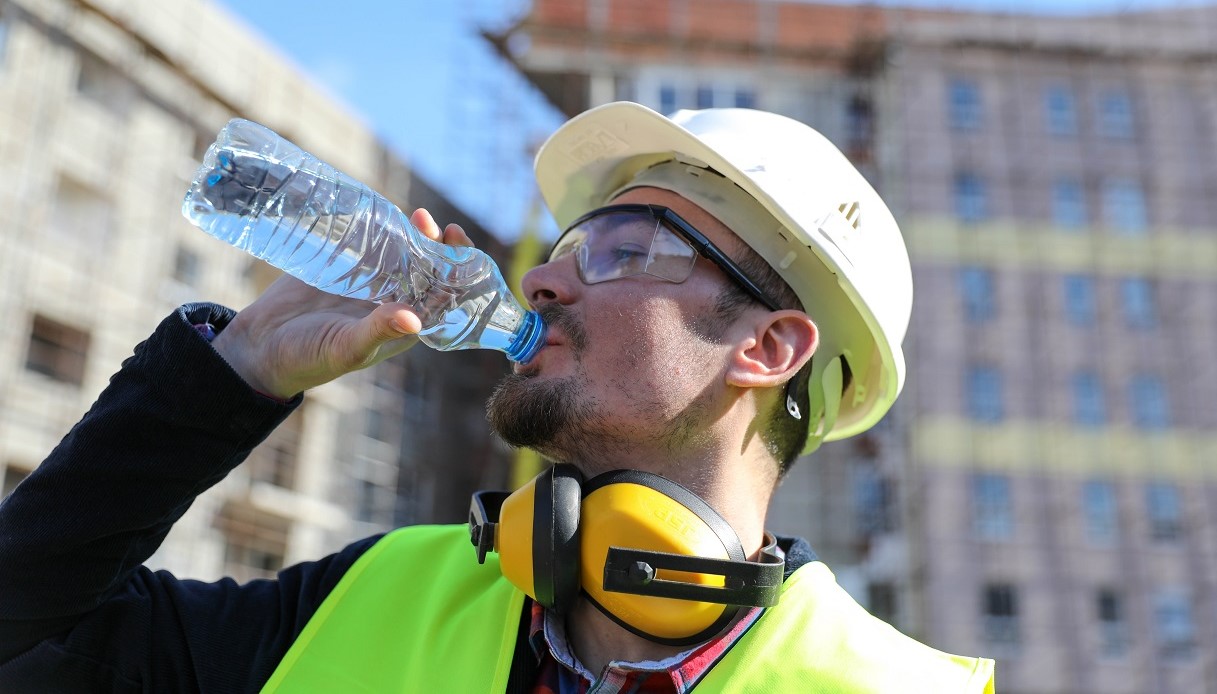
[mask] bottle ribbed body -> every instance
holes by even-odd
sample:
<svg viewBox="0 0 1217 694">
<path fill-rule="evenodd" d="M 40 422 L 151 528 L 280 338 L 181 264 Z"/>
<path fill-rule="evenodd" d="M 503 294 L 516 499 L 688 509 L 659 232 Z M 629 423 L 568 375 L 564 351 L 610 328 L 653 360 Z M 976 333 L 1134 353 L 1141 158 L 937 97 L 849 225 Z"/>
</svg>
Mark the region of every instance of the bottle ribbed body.
<svg viewBox="0 0 1217 694">
<path fill-rule="evenodd" d="M 324 291 L 353 298 L 409 304 L 422 319 L 421 341 L 437 349 L 489 348 L 504 351 L 515 361 L 527 361 L 543 343 L 541 318 L 522 307 L 512 294 L 492 258 L 475 248 L 449 246 L 429 239 L 412 226 L 404 213 L 377 192 L 321 161 L 259 124 L 238 119 L 229 122 L 208 150 L 183 203 L 183 214 L 204 231 Z"/>
</svg>

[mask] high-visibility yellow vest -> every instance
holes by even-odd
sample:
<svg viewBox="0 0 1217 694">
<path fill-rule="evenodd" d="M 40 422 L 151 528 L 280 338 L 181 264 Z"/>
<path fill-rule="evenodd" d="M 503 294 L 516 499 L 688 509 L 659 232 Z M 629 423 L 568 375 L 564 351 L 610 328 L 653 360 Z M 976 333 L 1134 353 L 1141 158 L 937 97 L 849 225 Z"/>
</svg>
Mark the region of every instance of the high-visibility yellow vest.
<svg viewBox="0 0 1217 694">
<path fill-rule="evenodd" d="M 325 692 L 384 694 L 404 692 L 503 692 L 509 677 L 525 595 L 500 576 L 496 554 L 479 566 L 464 526 L 416 526 L 389 533 L 359 558 L 315 613 L 262 690 L 282 694 Z M 784 584 L 779 604 L 768 610 L 695 688 L 695 692 L 811 692 L 833 694 L 890 693 L 993 693 L 993 660 L 950 655 L 922 645 L 868 614 L 838 586 L 826 565 L 814 561 L 798 569 Z"/>
</svg>

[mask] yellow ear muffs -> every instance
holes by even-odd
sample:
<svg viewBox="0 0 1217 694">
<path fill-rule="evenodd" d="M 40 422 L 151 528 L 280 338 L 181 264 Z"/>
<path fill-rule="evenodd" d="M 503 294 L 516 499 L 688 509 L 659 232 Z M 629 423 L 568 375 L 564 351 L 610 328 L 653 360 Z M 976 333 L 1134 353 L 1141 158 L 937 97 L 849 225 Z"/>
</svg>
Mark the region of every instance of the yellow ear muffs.
<svg viewBox="0 0 1217 694">
<path fill-rule="evenodd" d="M 483 562 L 486 551 L 493 550 L 499 554 L 501 571 L 507 579 L 545 607 L 565 612 L 573 605 L 579 590 L 579 528 L 582 474 L 573 466 L 559 464 L 551 467 L 513 493 L 479 492 L 474 495 L 470 519 L 471 537 L 478 550 L 479 562 Z"/>
<path fill-rule="evenodd" d="M 698 496 L 675 482 L 646 472 L 623 470 L 600 475 L 585 483 L 581 523 L 582 587 L 587 598 L 611 619 L 632 632 L 659 643 L 682 645 L 703 641 L 721 630 L 735 615 L 740 604 L 774 604 L 782 575 L 782 561 L 775 557 L 766 580 L 775 594 L 761 598 L 747 594 L 757 582 L 740 577 L 740 568 L 762 566 L 747 561 L 741 543 L 731 526 Z"/>
<path fill-rule="evenodd" d="M 759 562 L 747 561 L 738 537 L 728 523 L 694 493 L 665 478 L 639 471 L 621 470 L 600 475 L 585 483 L 575 467 L 559 464 L 513 493 L 479 492 L 474 495 L 470 517 L 471 537 L 481 563 L 489 550 L 499 553 L 502 575 L 541 604 L 561 612 L 569 611 L 581 588 L 588 600 L 622 627 L 654 642 L 683 645 L 705 640 L 723 628 L 743 605 L 767 606 L 776 604 L 785 563 L 770 533 Z"/>
</svg>

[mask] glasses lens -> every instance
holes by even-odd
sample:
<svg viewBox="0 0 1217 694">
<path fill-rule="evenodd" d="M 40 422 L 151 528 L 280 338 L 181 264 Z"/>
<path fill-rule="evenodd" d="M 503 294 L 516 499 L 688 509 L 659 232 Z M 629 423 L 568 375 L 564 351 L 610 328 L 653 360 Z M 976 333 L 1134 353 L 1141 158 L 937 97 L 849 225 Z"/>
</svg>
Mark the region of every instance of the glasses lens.
<svg viewBox="0 0 1217 694">
<path fill-rule="evenodd" d="M 674 283 L 684 282 L 691 274 L 696 258 L 696 253 L 689 243 L 664 225 L 660 225 L 652 243 L 646 273 Z"/>
<path fill-rule="evenodd" d="M 689 276 L 696 260 L 696 251 L 682 238 L 663 224 L 651 210 L 643 207 L 628 210 L 608 208 L 587 218 L 565 232 L 555 245 L 549 259 L 554 261 L 575 251 L 581 277 L 588 285 L 643 274 L 649 274 L 674 283 L 684 282 Z"/>
<path fill-rule="evenodd" d="M 658 223 L 650 214 L 615 211 L 591 218 L 578 227 L 584 236 L 580 256 L 580 268 L 585 282 L 592 284 L 646 273 L 649 253 Z"/>
<path fill-rule="evenodd" d="M 572 252 L 581 245 L 586 235 L 581 226 L 571 228 L 562 235 L 556 243 L 551 252 L 548 259 L 549 262 L 555 261 Z"/>
<path fill-rule="evenodd" d="M 673 283 L 681 283 L 689 278 L 699 254 L 705 257 L 760 303 L 772 310 L 779 310 L 779 304 L 759 289 L 736 264 L 697 230 L 667 208 L 645 205 L 622 205 L 603 208 L 591 212 L 561 235 L 548 260 L 554 261 L 576 251 L 577 266 L 583 282 L 593 284 L 643 274 L 648 274 Z"/>
</svg>

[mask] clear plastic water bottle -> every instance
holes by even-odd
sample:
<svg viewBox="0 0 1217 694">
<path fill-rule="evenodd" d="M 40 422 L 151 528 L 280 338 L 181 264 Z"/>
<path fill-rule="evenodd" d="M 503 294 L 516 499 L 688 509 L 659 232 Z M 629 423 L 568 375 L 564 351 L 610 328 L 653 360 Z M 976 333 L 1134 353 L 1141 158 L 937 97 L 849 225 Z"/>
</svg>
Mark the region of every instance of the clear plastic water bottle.
<svg viewBox="0 0 1217 694">
<path fill-rule="evenodd" d="M 215 143 L 210 146 L 183 202 L 183 215 L 206 232 L 261 259 L 311 285 L 337 295 L 380 302 L 402 302 L 411 305 L 422 321 L 421 342 L 440 350 L 485 348 L 503 350 L 512 361 L 528 362 L 544 343 L 544 323 L 536 312 L 526 310 L 510 292 L 495 261 L 477 248 L 448 246 L 423 236 L 400 209 L 365 185 L 327 165 L 265 127 L 247 120 L 233 119 L 221 130 Z"/>
</svg>

